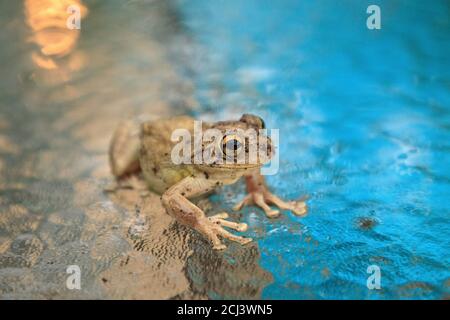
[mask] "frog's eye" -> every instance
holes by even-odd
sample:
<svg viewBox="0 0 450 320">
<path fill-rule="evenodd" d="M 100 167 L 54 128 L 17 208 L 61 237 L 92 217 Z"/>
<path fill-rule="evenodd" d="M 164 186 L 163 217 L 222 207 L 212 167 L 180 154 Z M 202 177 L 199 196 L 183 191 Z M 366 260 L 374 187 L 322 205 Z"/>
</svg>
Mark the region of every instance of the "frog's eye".
<svg viewBox="0 0 450 320">
<path fill-rule="evenodd" d="M 243 144 L 239 137 L 235 134 L 231 134 L 224 137 L 222 141 L 222 151 L 225 157 L 234 157 L 238 155 L 242 149 L 243 148 Z"/>
</svg>

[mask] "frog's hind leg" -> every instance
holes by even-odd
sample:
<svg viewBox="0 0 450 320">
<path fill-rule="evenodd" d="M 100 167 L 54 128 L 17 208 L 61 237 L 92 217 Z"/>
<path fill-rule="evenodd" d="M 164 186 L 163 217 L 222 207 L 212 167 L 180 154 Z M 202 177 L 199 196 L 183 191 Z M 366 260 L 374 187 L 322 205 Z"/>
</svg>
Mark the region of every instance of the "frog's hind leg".
<svg viewBox="0 0 450 320">
<path fill-rule="evenodd" d="M 139 124 L 133 121 L 125 121 L 120 123 L 114 134 L 109 147 L 109 159 L 112 173 L 115 177 L 120 178 L 130 174 L 136 173 L 140 171 L 139 156 L 140 145 L 139 128 Z"/>
</svg>

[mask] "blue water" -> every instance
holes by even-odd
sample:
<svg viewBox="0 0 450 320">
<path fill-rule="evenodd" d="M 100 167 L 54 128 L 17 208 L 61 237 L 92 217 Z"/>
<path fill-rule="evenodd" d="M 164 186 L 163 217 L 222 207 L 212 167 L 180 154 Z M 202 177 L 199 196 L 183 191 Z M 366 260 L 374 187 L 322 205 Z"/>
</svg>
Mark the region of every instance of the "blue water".
<svg viewBox="0 0 450 320">
<path fill-rule="evenodd" d="M 309 194 L 309 216 L 300 219 L 290 213 L 271 221 L 255 208 L 244 208 L 244 220 L 251 226 L 248 234 L 257 240 L 261 253 L 261 266 L 273 274 L 273 282 L 264 288 L 262 297 L 273 299 L 299 299 L 310 298 L 343 299 L 448 298 L 450 283 L 450 212 L 448 204 L 450 191 L 450 1 L 193 1 L 177 1 L 183 24 L 198 45 L 198 52 L 191 57 L 197 98 L 202 104 L 201 114 L 223 119 L 246 111 L 262 115 L 270 128 L 280 128 L 280 169 L 277 175 L 268 177 L 269 184 L 276 193 L 289 200 Z M 378 4 L 381 9 L 381 30 L 369 30 L 366 26 L 368 4 Z M 369 265 L 377 265 L 381 271 L 381 290 L 369 290 L 366 285 Z M 220 200 L 231 206 L 230 200 L 221 195 Z M 237 196 L 244 197 L 243 189 Z"/>
</svg>

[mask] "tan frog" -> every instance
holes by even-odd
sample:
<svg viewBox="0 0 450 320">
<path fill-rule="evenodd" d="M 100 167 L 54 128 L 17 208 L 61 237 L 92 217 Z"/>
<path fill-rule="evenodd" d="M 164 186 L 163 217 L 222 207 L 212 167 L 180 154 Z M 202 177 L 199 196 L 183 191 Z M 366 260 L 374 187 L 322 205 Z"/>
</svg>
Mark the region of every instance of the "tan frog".
<svg viewBox="0 0 450 320">
<path fill-rule="evenodd" d="M 222 227 L 226 227 L 239 231 L 245 231 L 248 226 L 244 223 L 237 223 L 226 220 L 229 214 L 221 213 L 207 217 L 202 210 L 189 200 L 208 193 L 220 186 L 232 184 L 244 176 L 246 180 L 248 195 L 232 209 L 239 210 L 246 205 L 255 204 L 263 209 L 267 216 L 271 218 L 279 215 L 279 211 L 271 209 L 268 204 L 272 204 L 281 209 L 290 210 L 295 214 L 301 216 L 306 214 L 306 204 L 302 201 L 285 202 L 269 191 L 260 172 L 263 161 L 251 162 L 247 156 L 245 163 L 230 162 L 203 164 L 181 164 L 175 165 L 171 158 L 173 146 L 177 143 L 171 140 L 171 136 L 174 130 L 182 128 L 193 134 L 194 130 L 194 119 L 187 116 L 180 116 L 175 118 L 143 122 L 139 125 L 131 121 L 122 123 L 116 131 L 112 139 L 109 153 L 112 172 L 119 182 L 125 177 L 141 171 L 149 189 L 161 195 L 162 202 L 168 213 L 181 223 L 197 230 L 212 242 L 214 249 L 223 249 L 227 247 L 219 241 L 219 236 L 243 244 L 249 243 L 252 239 L 234 235 Z M 252 129 L 258 130 L 264 128 L 264 123 L 262 119 L 254 115 L 244 114 L 239 121 L 222 121 L 214 123 L 203 123 L 202 129 L 219 129 L 223 134 L 222 149 L 223 155 L 230 154 L 229 147 L 231 146 L 232 155 L 236 157 L 236 149 L 240 149 L 240 145 L 245 145 L 245 141 L 239 141 L 239 137 L 230 132 L 237 129 L 247 130 Z M 265 137 L 268 142 L 266 149 L 269 156 L 274 152 L 269 139 Z M 249 148 L 242 148 L 242 152 L 249 152 Z"/>
</svg>

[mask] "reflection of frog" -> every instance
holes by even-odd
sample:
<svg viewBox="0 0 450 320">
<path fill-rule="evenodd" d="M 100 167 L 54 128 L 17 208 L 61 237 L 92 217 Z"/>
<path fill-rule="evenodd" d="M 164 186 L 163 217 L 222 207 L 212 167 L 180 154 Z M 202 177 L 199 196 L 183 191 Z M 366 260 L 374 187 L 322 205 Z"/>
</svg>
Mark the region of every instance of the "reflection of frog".
<svg viewBox="0 0 450 320">
<path fill-rule="evenodd" d="M 162 195 L 162 202 L 168 213 L 181 223 L 191 227 L 200 232 L 212 242 L 215 249 L 224 249 L 225 245 L 220 242 L 218 236 L 243 244 L 248 243 L 251 239 L 231 234 L 222 227 L 227 227 L 239 231 L 245 231 L 248 226 L 244 223 L 238 223 L 227 221 L 228 214 L 222 213 L 210 217 L 206 217 L 202 210 L 187 199 L 205 194 L 222 185 L 234 184 L 240 177 L 245 176 L 249 194 L 233 209 L 240 210 L 243 206 L 253 203 L 262 208 L 268 217 L 274 217 L 279 214 L 279 210 L 272 210 L 267 203 L 273 204 L 282 209 L 290 210 L 297 215 L 306 215 L 306 204 L 302 201 L 294 202 L 285 202 L 269 192 L 259 170 L 263 163 L 259 162 L 255 163 L 248 161 L 243 163 L 203 164 L 185 164 L 175 165 L 171 160 L 171 155 L 175 142 L 171 141 L 172 132 L 177 129 L 187 129 L 192 135 L 194 130 L 194 119 L 186 116 L 182 116 L 164 120 L 142 122 L 139 130 L 134 122 L 124 122 L 116 131 L 111 142 L 110 153 L 110 161 L 113 173 L 118 179 L 141 170 L 149 188 Z M 220 130 L 223 134 L 223 154 L 230 146 L 235 150 L 238 145 L 245 145 L 245 141 L 238 141 L 238 136 L 229 134 L 234 130 L 261 129 L 265 127 L 262 119 L 253 115 L 243 115 L 239 121 L 224 121 L 211 124 L 202 124 L 204 129 L 212 128 Z M 267 150 L 271 153 L 272 147 L 268 138 Z M 242 148 L 243 152 L 249 152 L 249 148 Z"/>
</svg>

